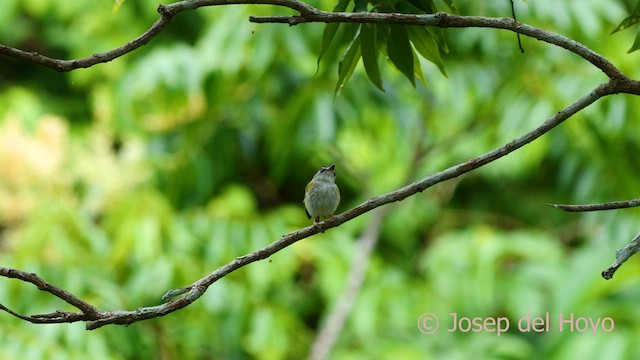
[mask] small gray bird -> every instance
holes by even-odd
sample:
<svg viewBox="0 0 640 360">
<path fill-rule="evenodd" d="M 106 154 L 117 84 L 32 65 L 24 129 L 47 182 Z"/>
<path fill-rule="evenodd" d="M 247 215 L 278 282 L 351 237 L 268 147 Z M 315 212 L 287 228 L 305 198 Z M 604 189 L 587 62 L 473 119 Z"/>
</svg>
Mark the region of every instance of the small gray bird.
<svg viewBox="0 0 640 360">
<path fill-rule="evenodd" d="M 305 207 L 306 213 L 308 218 L 314 218 L 314 224 L 319 222 L 321 217 L 328 218 L 334 214 L 338 206 L 340 199 L 340 193 L 335 181 L 336 177 L 335 164 L 329 166 L 323 167 L 314 175 L 312 179 L 307 185 L 305 189 L 305 195 L 303 203 Z"/>
</svg>

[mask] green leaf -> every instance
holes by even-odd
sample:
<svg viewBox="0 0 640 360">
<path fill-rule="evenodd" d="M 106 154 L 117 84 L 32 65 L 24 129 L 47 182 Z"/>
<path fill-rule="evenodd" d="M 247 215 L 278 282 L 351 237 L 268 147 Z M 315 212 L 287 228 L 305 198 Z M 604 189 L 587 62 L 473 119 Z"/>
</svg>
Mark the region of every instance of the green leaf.
<svg viewBox="0 0 640 360">
<path fill-rule="evenodd" d="M 422 1 L 410 0 L 407 2 L 399 2 L 395 7 L 395 12 L 405 13 L 410 14 L 416 14 L 431 13 L 428 8 L 425 8 Z"/>
<path fill-rule="evenodd" d="M 415 76 L 419 79 L 424 86 L 428 85 L 427 84 L 426 79 L 423 72 L 421 68 L 420 61 L 416 53 L 414 51 L 413 56 L 414 68 L 414 72 Z"/>
<path fill-rule="evenodd" d="M 387 42 L 387 52 L 390 60 L 398 70 L 402 72 L 410 81 L 415 88 L 413 52 L 409 39 L 409 37 L 405 26 L 401 25 L 390 25 L 390 31 L 389 38 Z"/>
<path fill-rule="evenodd" d="M 321 60 L 326 51 L 329 47 L 339 27 L 340 23 L 328 23 L 325 27 L 322 38 L 322 46 L 320 52 L 318 56 L 316 73 L 318 72 Z M 349 0 L 339 0 L 338 4 L 334 7 L 333 12 L 342 12 L 346 10 Z"/>
<path fill-rule="evenodd" d="M 446 54 L 449 53 L 448 45 L 447 44 L 443 29 L 439 28 L 427 27 L 427 30 L 435 40 L 438 47 L 441 52 Z"/>
<path fill-rule="evenodd" d="M 368 0 L 354 0 L 354 12 L 364 12 L 368 10 L 367 8 L 368 4 Z"/>
<path fill-rule="evenodd" d="M 622 30 L 623 30 L 637 23 L 640 19 L 640 0 L 639 0 L 633 10 L 631 14 L 627 17 L 612 31 L 610 35 Z M 634 51 L 634 47 L 628 51 L 630 52 Z M 638 41 L 637 37 L 636 39 L 636 43 Z M 633 45 L 636 46 L 636 44 Z"/>
<path fill-rule="evenodd" d="M 442 74 L 446 77 L 447 75 L 440 54 L 438 45 L 436 41 L 429 31 L 425 27 L 417 26 L 410 26 L 407 28 L 412 44 L 421 56 L 437 66 Z"/>
<path fill-rule="evenodd" d="M 338 83 L 337 83 L 335 91 L 335 95 L 338 95 L 352 74 L 357 64 L 360 59 L 361 54 L 360 43 L 360 33 L 359 30 L 357 34 L 354 38 L 345 51 L 339 63 L 339 67 L 338 71 L 339 75 Z"/>
<path fill-rule="evenodd" d="M 452 0 L 442 0 L 440 1 L 444 2 L 450 11 L 451 12 L 454 14 L 458 14 L 458 11 L 455 5 Z"/>
<path fill-rule="evenodd" d="M 436 6 L 432 0 L 413 0 L 420 4 L 418 7 L 424 10 L 426 13 L 431 14 L 437 12 L 438 10 Z"/>
<path fill-rule="evenodd" d="M 640 49 L 640 28 L 639 28 L 636 34 L 636 37 L 634 43 L 631 48 L 626 52 L 629 53 L 630 53 Z"/>
<path fill-rule="evenodd" d="M 384 91 L 378 63 L 378 48 L 376 42 L 375 32 L 374 30 L 375 24 L 363 24 L 361 28 L 360 43 L 363 63 L 367 75 L 373 84 L 381 90 Z"/>
</svg>

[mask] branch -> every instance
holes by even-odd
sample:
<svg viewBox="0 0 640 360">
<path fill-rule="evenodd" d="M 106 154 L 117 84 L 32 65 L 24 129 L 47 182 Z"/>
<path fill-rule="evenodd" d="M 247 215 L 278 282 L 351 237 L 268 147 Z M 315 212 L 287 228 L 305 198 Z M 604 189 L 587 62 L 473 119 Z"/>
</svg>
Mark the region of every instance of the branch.
<svg viewBox="0 0 640 360">
<path fill-rule="evenodd" d="M 289 233 L 266 247 L 237 258 L 191 285 L 181 289 L 171 291 L 163 298 L 168 299 L 178 294 L 186 295 L 157 306 L 140 308 L 132 311 L 112 311 L 102 312 L 68 292 L 53 286 L 36 275 L 9 268 L 0 268 L 0 276 L 20 279 L 34 284 L 41 290 L 46 291 L 80 309 L 83 314 L 69 313 L 59 311 L 49 314 L 26 317 L 9 310 L 4 305 L 0 309 L 26 320 L 38 319 L 41 323 L 53 323 L 64 322 L 87 321 L 87 329 L 92 330 L 108 324 L 131 324 L 142 320 L 163 316 L 187 306 L 204 294 L 208 287 L 231 272 L 256 261 L 265 259 L 279 251 L 305 238 L 338 226 L 383 205 L 402 200 L 439 183 L 456 177 L 481 167 L 522 147 L 546 133 L 576 113 L 601 98 L 618 92 L 625 87 L 624 82 L 611 80 L 607 83 L 599 85 L 595 89 L 551 117 L 533 130 L 492 151 L 429 176 L 423 179 L 386 194 L 374 197 L 354 208 L 320 223 Z"/>
<path fill-rule="evenodd" d="M 421 15 L 413 14 L 389 13 L 359 12 L 355 13 L 318 11 L 318 13 L 298 16 L 278 16 L 250 17 L 250 21 L 258 23 L 287 23 L 291 25 L 307 22 L 375 23 L 433 26 L 443 28 L 492 28 L 508 30 L 540 40 L 560 47 L 570 51 L 580 56 L 601 70 L 610 78 L 621 78 L 625 75 L 605 58 L 582 44 L 564 36 L 535 27 L 518 22 L 510 18 L 499 18 L 472 16 L 459 16 L 441 12 L 434 14 Z"/>
<path fill-rule="evenodd" d="M 47 282 L 36 275 L 9 268 L 0 268 L 0 276 L 19 279 L 33 284 L 79 309 L 80 313 L 58 311 L 48 314 L 24 316 L 0 304 L 0 309 L 27 321 L 42 323 L 51 323 L 85 321 L 89 330 L 98 328 L 108 324 L 130 324 L 147 319 L 166 315 L 187 306 L 196 300 L 214 283 L 228 274 L 251 263 L 268 257 L 298 241 L 342 224 L 378 207 L 407 198 L 436 184 L 456 177 L 485 165 L 518 149 L 548 132 L 562 122 L 602 97 L 623 92 L 640 95 L 640 83 L 629 79 L 603 57 L 577 42 L 557 34 L 517 22 L 513 19 L 458 16 L 442 13 L 427 15 L 364 13 L 338 13 L 324 12 L 296 0 L 226 0 L 200 1 L 194 0 L 159 6 L 160 19 L 146 32 L 136 39 L 120 47 L 105 53 L 78 60 L 60 60 L 0 45 L 0 54 L 38 63 L 62 72 L 110 61 L 146 44 L 161 31 L 179 12 L 204 6 L 239 4 L 268 4 L 290 8 L 299 12 L 300 16 L 278 17 L 251 17 L 252 22 L 287 22 L 292 25 L 304 22 L 358 22 L 407 24 L 443 27 L 484 27 L 510 30 L 559 46 L 579 55 L 603 71 L 611 80 L 607 83 L 600 85 L 583 97 L 551 117 L 535 129 L 494 150 L 386 194 L 375 197 L 352 209 L 321 223 L 301 229 L 286 235 L 264 248 L 237 258 L 189 286 L 168 292 L 163 298 L 168 302 L 161 305 L 141 308 L 131 311 L 100 311 L 72 294 Z M 614 270 L 634 252 L 629 252 L 628 257 L 619 256 Z M 174 299 L 178 294 L 184 296 Z"/>
<path fill-rule="evenodd" d="M 633 200 L 609 202 L 592 204 L 571 205 L 565 204 L 547 204 L 547 205 L 564 211 L 571 212 L 578 212 L 597 211 L 606 210 L 621 209 L 635 207 L 640 206 L 640 199 L 633 199 Z"/>
<path fill-rule="evenodd" d="M 32 284 L 38 287 L 38 289 L 49 293 L 65 301 L 71 305 L 79 309 L 83 313 L 74 313 L 61 311 L 59 310 L 53 313 L 27 316 L 19 314 L 0 304 L 0 310 L 6 311 L 15 316 L 27 321 L 34 323 L 51 323 L 74 322 L 82 320 L 89 320 L 97 318 L 99 311 L 94 307 L 65 290 L 59 288 L 49 283 L 34 273 L 30 273 L 15 269 L 5 268 L 0 267 L 0 276 L 18 279 Z"/>
<path fill-rule="evenodd" d="M 574 205 L 556 204 L 546 204 L 549 206 L 569 212 L 581 212 L 606 210 L 621 209 L 640 206 L 640 199 L 634 199 L 632 200 L 611 202 L 591 204 Z M 640 251 L 640 233 L 629 243 L 623 248 L 616 250 L 616 259 L 608 268 L 601 273 L 602 277 L 607 280 L 611 279 L 619 267 L 633 255 L 639 251 Z"/>
<path fill-rule="evenodd" d="M 162 31 L 171 22 L 175 15 L 181 12 L 207 6 L 239 4 L 260 4 L 280 6 L 289 8 L 297 11 L 301 14 L 312 14 L 318 10 L 302 2 L 295 0 L 220 0 L 212 1 L 202 0 L 198 1 L 186 0 L 166 5 L 159 5 L 157 9 L 160 17 L 147 31 L 135 39 L 115 49 L 102 53 L 92 55 L 84 58 L 72 60 L 55 59 L 35 52 L 28 52 L 15 48 L 0 44 L 0 54 L 20 60 L 36 63 L 53 69 L 60 72 L 68 72 L 80 68 L 87 68 L 100 63 L 106 63 L 135 50 L 148 43 Z"/>
<path fill-rule="evenodd" d="M 64 60 L 51 58 L 34 52 L 27 52 L 0 44 L 0 54 L 49 67 L 61 72 L 65 72 L 80 68 L 86 68 L 99 63 L 104 63 L 126 54 L 146 44 L 163 30 L 178 13 L 207 6 L 242 4 L 255 4 L 279 6 L 298 11 L 300 15 L 282 16 L 250 17 L 250 21 L 257 23 L 287 23 L 291 25 L 311 22 L 378 23 L 432 26 L 443 28 L 465 28 L 472 27 L 505 29 L 562 47 L 584 58 L 602 71 L 611 79 L 622 79 L 626 76 L 605 58 L 578 42 L 558 34 L 518 22 L 514 19 L 470 16 L 459 16 L 441 12 L 434 14 L 419 15 L 414 14 L 362 12 L 352 13 L 323 11 L 297 0 L 186 0 L 167 5 L 159 5 L 157 10 L 161 17 L 142 35 L 120 47 L 106 52 L 75 60 Z M 639 85 L 631 88 L 633 94 L 640 94 Z"/>
<path fill-rule="evenodd" d="M 614 274 L 621 265 L 633 255 L 639 251 L 640 251 L 640 233 L 628 244 L 623 248 L 616 250 L 616 258 L 614 262 L 605 270 L 601 274 L 604 279 L 608 280 L 612 278 Z"/>
</svg>

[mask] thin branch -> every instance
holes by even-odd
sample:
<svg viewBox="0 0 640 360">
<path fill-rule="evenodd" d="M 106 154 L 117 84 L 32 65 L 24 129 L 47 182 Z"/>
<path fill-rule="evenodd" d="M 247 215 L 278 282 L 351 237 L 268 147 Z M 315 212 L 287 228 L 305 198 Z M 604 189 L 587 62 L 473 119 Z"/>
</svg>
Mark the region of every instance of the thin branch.
<svg viewBox="0 0 640 360">
<path fill-rule="evenodd" d="M 55 59 L 35 52 L 28 52 L 15 48 L 0 44 L 0 54 L 20 60 L 36 63 L 53 69 L 60 72 L 68 72 L 80 68 L 87 68 L 100 63 L 106 63 L 131 52 L 150 42 L 155 37 L 173 20 L 174 16 L 181 12 L 207 6 L 239 4 L 259 4 L 280 6 L 289 8 L 297 11 L 301 14 L 313 14 L 318 10 L 302 2 L 295 0 L 227 0 L 206 1 L 202 0 L 198 1 L 186 0 L 166 5 L 159 5 L 157 9 L 160 17 L 150 28 L 137 38 L 119 47 L 106 52 L 92 55 L 88 57 L 72 60 Z"/>
<path fill-rule="evenodd" d="M 13 311 L 0 303 L 0 310 L 5 311 L 14 316 L 26 321 L 36 324 L 70 323 L 81 321 L 86 321 L 90 318 L 85 314 L 81 313 L 67 312 L 59 310 L 52 313 L 44 314 L 27 315 L 23 315 Z"/>
<path fill-rule="evenodd" d="M 608 280 L 612 278 L 614 274 L 621 265 L 633 255 L 639 251 L 640 251 L 640 233 L 628 244 L 623 248 L 616 250 L 616 258 L 614 262 L 605 270 L 601 274 L 603 278 Z"/>
<path fill-rule="evenodd" d="M 635 199 L 631 200 L 591 204 L 572 205 L 558 204 L 546 204 L 549 206 L 569 212 L 582 212 L 621 209 L 640 206 L 640 199 Z M 601 273 L 602 277 L 607 280 L 611 279 L 619 267 L 632 256 L 640 250 L 640 233 L 629 243 L 623 248 L 616 250 L 616 259 L 608 268 Z"/>
<path fill-rule="evenodd" d="M 161 16 L 146 32 L 137 38 L 119 47 L 104 53 L 96 54 L 84 58 L 73 60 L 65 60 L 52 58 L 35 52 L 28 52 L 0 44 L 0 54 L 15 58 L 19 60 L 31 62 L 48 67 L 60 72 L 66 72 L 81 68 L 87 68 L 100 63 L 106 63 L 135 50 L 146 44 L 163 30 L 171 21 L 175 13 L 166 10 L 165 6 L 159 5 L 158 10 Z"/>
<path fill-rule="evenodd" d="M 76 297 L 72 294 L 51 284 L 40 277 L 36 274 L 14 269 L 0 267 L 0 276 L 18 279 L 33 284 L 39 288 L 37 289 L 50 293 L 82 311 L 82 313 L 89 318 L 93 318 L 97 317 L 98 311 L 95 307 L 84 301 Z M 41 318 L 47 316 L 39 315 L 35 315 Z"/>
<path fill-rule="evenodd" d="M 517 21 L 514 2 L 515 1 L 511 0 L 510 1 L 512 16 L 513 20 L 516 21 Z M 522 45 L 520 35 L 519 33 L 516 33 L 517 37 L 518 46 L 522 54 L 523 53 L 526 52 L 525 51 Z"/>
<path fill-rule="evenodd" d="M 147 319 L 166 315 L 187 306 L 202 296 L 209 286 L 233 271 L 256 261 L 264 259 L 300 240 L 338 226 L 378 207 L 407 198 L 436 184 L 459 176 L 496 160 L 522 147 L 546 133 L 576 113 L 602 97 L 619 92 L 619 82 L 612 80 L 608 83 L 600 85 L 584 96 L 551 117 L 538 127 L 531 131 L 494 150 L 430 176 L 389 193 L 371 198 L 362 204 L 354 208 L 320 223 L 289 233 L 266 247 L 237 258 L 191 285 L 177 291 L 186 295 L 157 306 L 140 308 L 133 311 L 96 312 L 94 308 L 73 295 L 50 284 L 35 275 L 12 269 L 0 268 L 0 276 L 16 278 L 35 284 L 42 290 L 50 293 L 81 309 L 84 313 L 84 317 L 74 318 L 75 321 L 88 321 L 87 330 L 95 329 L 108 324 L 130 324 Z M 43 322 L 52 323 L 61 322 L 52 315 L 52 319 L 43 318 Z M 7 310 L 3 306 L 0 310 Z"/>
<path fill-rule="evenodd" d="M 633 199 L 633 200 L 609 202 L 592 204 L 569 205 L 567 204 L 547 204 L 547 205 L 564 211 L 571 212 L 580 212 L 595 211 L 608 210 L 621 209 L 635 207 L 640 206 L 640 199 Z"/>
</svg>

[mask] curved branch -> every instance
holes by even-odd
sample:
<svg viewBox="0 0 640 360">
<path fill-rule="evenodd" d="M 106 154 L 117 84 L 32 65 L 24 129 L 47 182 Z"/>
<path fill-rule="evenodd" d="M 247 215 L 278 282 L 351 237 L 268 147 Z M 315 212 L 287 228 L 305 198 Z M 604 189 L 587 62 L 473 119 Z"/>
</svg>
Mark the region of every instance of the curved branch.
<svg viewBox="0 0 640 360">
<path fill-rule="evenodd" d="M 89 317 L 96 317 L 98 313 L 97 309 L 88 303 L 74 296 L 67 291 L 59 288 L 49 283 L 34 273 L 30 273 L 16 269 L 4 268 L 0 268 L 0 276 L 18 279 L 32 284 L 38 287 L 38 289 L 50 293 L 82 311 L 86 315 Z"/>
<path fill-rule="evenodd" d="M 187 306 L 202 296 L 209 286 L 230 273 L 253 262 L 265 259 L 279 251 L 305 238 L 338 226 L 383 205 L 403 200 L 436 184 L 459 176 L 496 160 L 522 147 L 543 135 L 576 113 L 603 97 L 619 92 L 625 85 L 613 80 L 600 85 L 586 95 L 552 116 L 538 127 L 533 130 L 490 152 L 454 166 L 396 190 L 370 199 L 358 206 L 323 222 L 289 233 L 266 247 L 237 258 L 189 286 L 181 289 L 170 291 L 164 299 L 180 294 L 186 295 L 157 306 L 140 308 L 132 311 L 120 311 L 98 312 L 91 306 L 73 295 L 46 282 L 36 275 L 12 269 L 0 268 L 0 276 L 18 278 L 35 284 L 42 290 L 49 292 L 82 310 L 83 314 L 73 318 L 72 321 L 88 321 L 87 330 L 95 329 L 108 324 L 129 324 L 147 319 L 166 315 Z M 60 311 L 39 318 L 45 323 L 61 322 L 55 314 L 67 314 Z M 0 310 L 8 310 L 3 305 Z M 8 311 L 17 316 L 15 312 Z"/>
<path fill-rule="evenodd" d="M 184 288 L 170 291 L 164 298 L 169 298 L 179 294 L 186 294 L 185 296 L 156 307 L 152 307 L 135 310 L 138 311 L 144 310 L 149 316 L 157 311 L 163 312 L 156 316 L 165 315 L 164 308 L 178 302 L 181 308 L 196 300 L 214 283 L 231 272 L 256 261 L 265 259 L 300 240 L 338 226 L 359 216 L 381 206 L 404 199 L 439 183 L 459 176 L 496 160 L 522 147 L 543 135 L 576 113 L 603 97 L 619 92 L 618 82 L 612 81 L 600 85 L 584 96 L 551 117 L 538 127 L 531 131 L 492 151 L 485 154 L 431 175 L 423 179 L 386 194 L 371 198 L 359 206 L 312 226 L 301 229 L 286 235 L 266 247 L 235 259 L 229 263 L 219 268 L 207 276 Z M 120 312 L 112 317 L 99 320 L 88 324 L 87 329 L 93 329 L 111 323 L 121 323 L 123 317 L 131 317 L 131 322 L 140 321 L 134 316 L 134 312 Z"/>
<path fill-rule="evenodd" d="M 36 52 L 29 52 L 6 46 L 0 44 L 0 54 L 15 58 L 19 60 L 28 61 L 48 67 L 60 72 L 68 72 L 80 68 L 87 68 L 100 63 L 106 63 L 135 50 L 146 44 L 163 30 L 169 24 L 176 13 L 171 11 L 167 11 L 167 7 L 160 5 L 157 11 L 162 15 L 146 32 L 137 38 L 115 49 L 106 52 L 75 60 L 66 60 L 51 58 Z"/>
<path fill-rule="evenodd" d="M 99 316 L 99 311 L 93 306 L 70 293 L 51 284 L 40 277 L 36 274 L 14 269 L 0 267 L 0 276 L 18 279 L 32 284 L 38 287 L 38 289 L 49 293 L 65 301 L 71 305 L 79 309 L 81 313 L 68 312 L 59 310 L 52 313 L 31 315 L 23 315 L 13 311 L 0 303 L 0 309 L 9 313 L 21 319 L 34 323 L 67 323 L 97 319 Z"/>
<path fill-rule="evenodd" d="M 441 12 L 434 14 L 410 14 L 363 12 L 352 13 L 323 11 L 297 0 L 186 0 L 167 5 L 159 5 L 158 10 L 161 16 L 144 34 L 122 46 L 106 52 L 75 60 L 64 60 L 51 58 L 34 52 L 27 52 L 0 44 L 0 54 L 50 67 L 58 71 L 65 72 L 80 68 L 86 68 L 99 63 L 107 62 L 124 55 L 146 44 L 163 30 L 171 21 L 175 15 L 181 12 L 207 6 L 242 4 L 255 4 L 279 6 L 298 11 L 300 15 L 286 16 L 250 17 L 250 21 L 258 23 L 267 23 L 278 22 L 293 25 L 309 22 L 335 22 L 380 23 L 431 26 L 443 28 L 464 28 L 471 27 L 492 28 L 508 30 L 559 46 L 584 58 L 602 71 L 611 79 L 624 79 L 625 75 L 605 58 L 582 44 L 566 37 L 532 26 L 521 23 L 509 18 L 498 18 L 471 16 L 459 16 Z M 637 86 L 632 89 L 634 94 L 640 94 Z"/>
<path fill-rule="evenodd" d="M 49 323 L 87 321 L 87 329 L 95 329 L 108 324 L 129 324 L 147 319 L 166 315 L 187 306 L 196 300 L 214 283 L 228 274 L 251 263 L 268 257 L 300 240 L 338 226 L 378 207 L 407 198 L 436 184 L 456 177 L 485 165 L 518 149 L 543 135 L 576 113 L 604 96 L 624 92 L 640 95 L 640 83 L 630 79 L 604 58 L 581 44 L 568 38 L 505 18 L 496 18 L 457 16 L 444 13 L 428 15 L 366 13 L 334 13 L 321 11 L 296 0 L 220 0 L 200 1 L 194 0 L 159 6 L 160 19 L 146 32 L 136 39 L 120 47 L 105 53 L 78 60 L 60 60 L 0 45 L 0 54 L 38 63 L 62 72 L 110 61 L 147 43 L 167 26 L 174 16 L 180 12 L 204 6 L 239 4 L 268 4 L 290 8 L 299 12 L 300 16 L 257 18 L 250 18 L 255 22 L 287 22 L 291 24 L 306 22 L 362 22 L 408 24 L 444 27 L 483 27 L 505 29 L 562 47 L 582 57 L 604 72 L 611 80 L 607 83 L 600 85 L 583 97 L 551 117 L 535 129 L 488 153 L 454 166 L 384 195 L 374 197 L 354 208 L 321 223 L 301 229 L 286 235 L 264 248 L 237 258 L 189 286 L 168 292 L 164 299 L 172 299 L 159 306 L 146 307 L 131 311 L 100 311 L 72 294 L 45 281 L 36 275 L 13 269 L 0 268 L 0 276 L 19 279 L 31 283 L 78 308 L 82 313 L 58 311 L 48 314 L 27 316 L 19 314 L 0 304 L 0 309 L 27 321 Z M 181 294 L 185 295 L 176 299 L 171 298 Z"/>
</svg>

